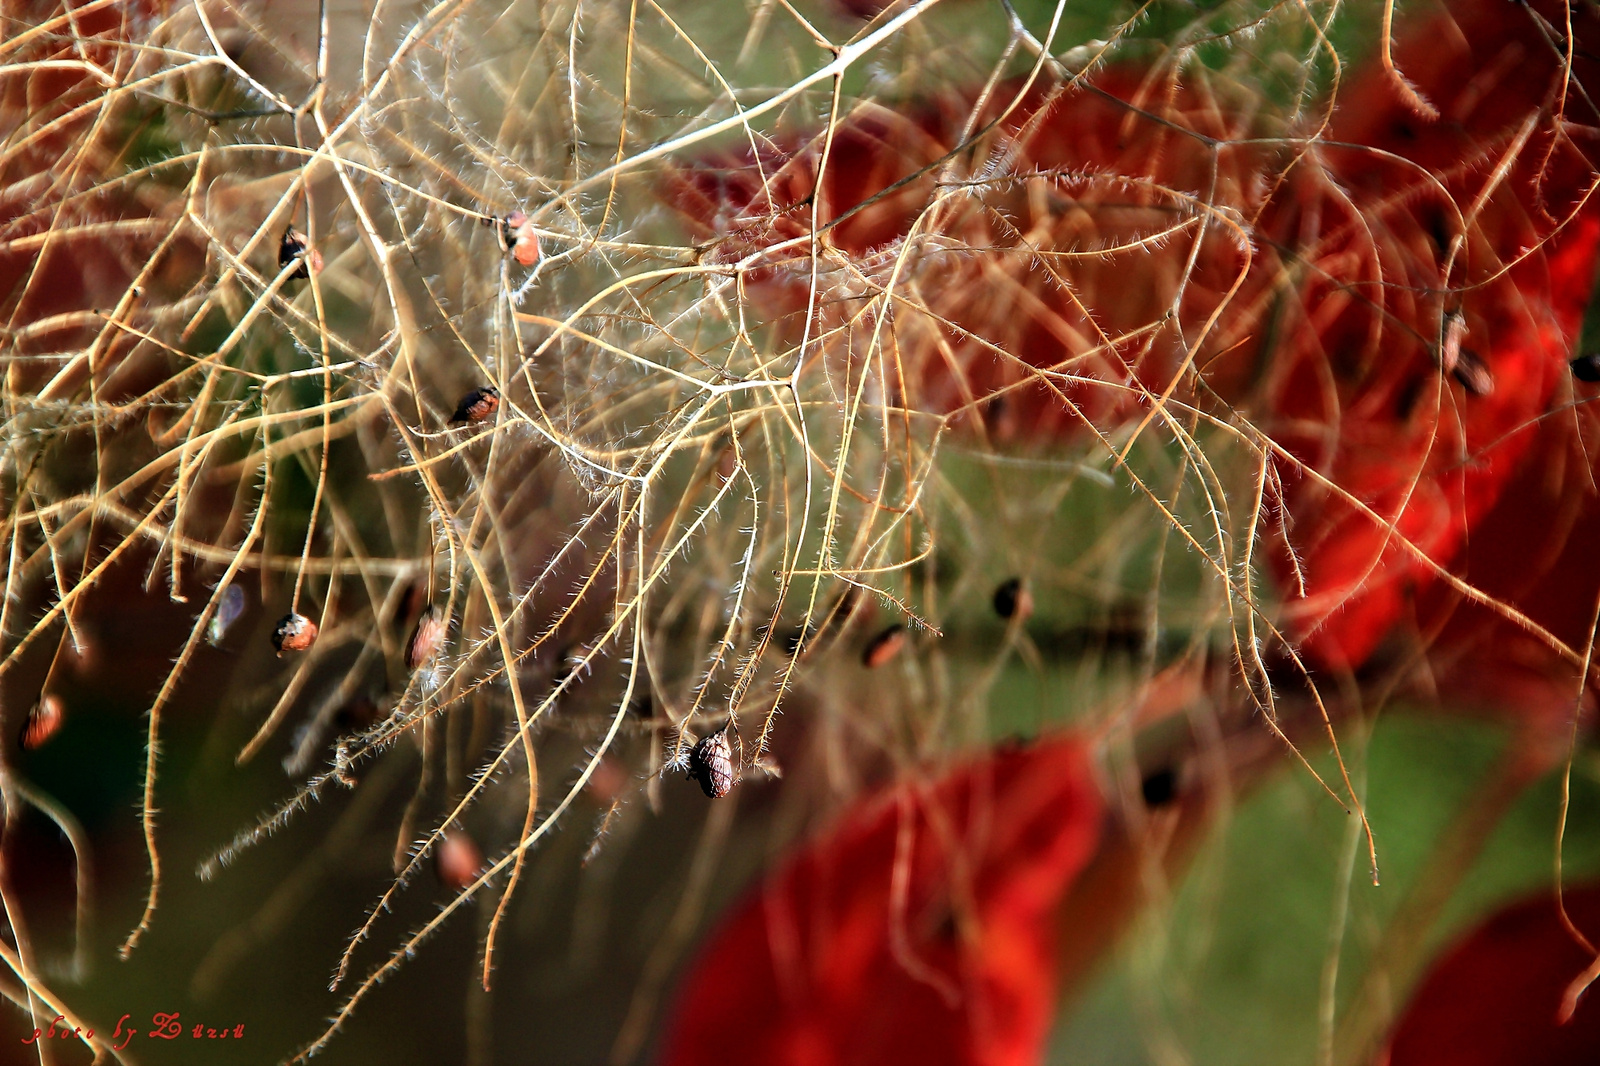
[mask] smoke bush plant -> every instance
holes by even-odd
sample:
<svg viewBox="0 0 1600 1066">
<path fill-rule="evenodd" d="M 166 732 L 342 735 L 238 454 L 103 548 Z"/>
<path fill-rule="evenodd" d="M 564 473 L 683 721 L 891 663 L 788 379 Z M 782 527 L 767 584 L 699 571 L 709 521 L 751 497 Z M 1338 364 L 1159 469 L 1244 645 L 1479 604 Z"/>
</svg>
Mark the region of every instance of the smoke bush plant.
<svg viewBox="0 0 1600 1066">
<path fill-rule="evenodd" d="M 1573 747 L 1597 582 L 1592 565 L 1558 566 L 1572 531 L 1592 518 L 1588 412 L 1564 374 L 1590 288 L 1597 230 L 1586 70 L 1587 13 L 1472 1 L 1390 43 L 1390 6 L 985 4 L 935 0 L 886 7 L 549 3 L 256 7 L 201 2 L 31 6 L 8 15 L 0 57 L 7 136 L 1 170 L 7 572 L 0 681 L 10 736 L 51 697 L 66 725 L 112 676 L 150 677 L 138 748 L 145 893 L 117 946 L 126 959 L 165 921 L 174 866 L 164 743 L 207 679 L 228 693 L 215 733 L 245 775 L 273 755 L 289 776 L 274 806 L 193 864 L 209 880 L 319 803 L 343 807 L 326 840 L 348 849 L 389 811 L 386 884 L 333 957 L 334 1016 L 298 1053 L 322 1051 L 361 1003 L 440 929 L 476 906 L 479 987 L 491 987 L 533 856 L 559 835 L 582 836 L 581 863 L 603 867 L 608 841 L 673 803 L 694 742 L 725 728 L 745 786 L 783 777 L 768 829 L 783 842 L 881 779 L 936 774 L 948 752 L 1070 720 L 1100 751 L 1113 813 L 1102 868 L 1175 872 L 1236 791 L 1288 753 L 1358 828 L 1374 880 L 1379 850 L 1345 746 L 1396 693 L 1450 693 L 1462 658 L 1526 736 L 1436 877 L 1446 898 L 1506 804 Z M 732 830 L 738 788 L 709 813 L 667 932 L 645 963 L 611 1053 L 637 1057 L 658 999 L 716 889 L 711 874 Z M 34 811 L 61 827 L 74 858 L 76 976 L 91 963 L 94 835 L 29 775 L 32 754 L 5 749 L 7 827 Z M 1527 468 L 1566 463 L 1535 510 L 1559 516 L 1511 543 L 1491 591 L 1467 545 Z M 73 1014 L 23 922 L 30 888 L 7 861 L 8 995 L 38 1018 Z M 1014 678 L 1072 661 L 1072 696 L 1019 716 Z M 398 934 L 384 922 L 434 861 L 448 890 L 438 910 Z M 1163 772 L 1178 809 L 1177 836 L 1152 844 L 1143 813 Z M 907 648 L 874 673 L 857 665 L 861 645 L 888 624 L 909 626 Z M 1382 1013 L 1359 999 L 1347 1028 L 1352 1062 L 1379 1036 Z M 296 613 L 315 626 L 308 646 L 274 656 L 269 634 Z M 1039 609 L 993 618 L 994 590 L 1011 578 Z M 208 974 L 265 945 L 244 934 L 200 963 Z M 149 618 L 143 645 L 106 619 Z M 1393 949 L 1396 974 L 1416 969 L 1413 943 Z M 1420 892 L 1419 939 L 1439 905 Z"/>
</svg>

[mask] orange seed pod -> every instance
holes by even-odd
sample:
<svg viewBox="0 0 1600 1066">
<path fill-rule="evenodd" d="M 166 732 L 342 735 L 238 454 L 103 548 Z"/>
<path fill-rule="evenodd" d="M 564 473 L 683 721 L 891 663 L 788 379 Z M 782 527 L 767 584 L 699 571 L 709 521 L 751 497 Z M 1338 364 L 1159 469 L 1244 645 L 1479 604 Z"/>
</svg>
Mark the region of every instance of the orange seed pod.
<svg viewBox="0 0 1600 1066">
<path fill-rule="evenodd" d="M 300 614 L 292 612 L 279 621 L 271 639 L 280 657 L 284 651 L 302 651 L 308 649 L 318 637 L 318 627 L 312 620 Z"/>
<path fill-rule="evenodd" d="M 409 670 L 417 670 L 433 659 L 440 649 L 445 637 L 447 627 L 434 606 L 430 605 L 421 613 L 406 649 L 406 662 Z"/>
<path fill-rule="evenodd" d="M 904 626 L 898 623 L 889 626 L 878 634 L 869 642 L 864 650 L 862 658 L 863 665 L 869 669 L 879 668 L 895 658 L 904 648 L 906 641 L 906 632 Z"/>
<path fill-rule="evenodd" d="M 500 392 L 493 386 L 483 386 L 474 389 L 461 398 L 450 421 L 451 425 L 482 422 L 493 416 L 500 402 Z"/>
<path fill-rule="evenodd" d="M 688 760 L 688 777 L 700 784 L 705 795 L 709 798 L 721 798 L 727 796 L 735 782 L 731 749 L 726 736 L 726 726 L 698 741 L 691 750 Z"/>
<path fill-rule="evenodd" d="M 518 263 L 524 266 L 532 266 L 540 260 L 542 253 L 539 240 L 531 222 L 522 210 L 517 210 L 505 217 L 501 222 L 501 236 L 503 245 L 510 251 Z"/>
<path fill-rule="evenodd" d="M 64 719 L 64 711 L 62 701 L 55 694 L 43 694 L 40 699 L 29 711 L 20 738 L 21 747 L 25 750 L 36 750 L 49 740 L 60 728 Z"/>
<path fill-rule="evenodd" d="M 481 850 L 471 836 L 461 829 L 448 830 L 435 855 L 435 867 L 438 878 L 447 887 L 459 891 L 471 885 L 482 873 L 485 863 Z"/>
</svg>

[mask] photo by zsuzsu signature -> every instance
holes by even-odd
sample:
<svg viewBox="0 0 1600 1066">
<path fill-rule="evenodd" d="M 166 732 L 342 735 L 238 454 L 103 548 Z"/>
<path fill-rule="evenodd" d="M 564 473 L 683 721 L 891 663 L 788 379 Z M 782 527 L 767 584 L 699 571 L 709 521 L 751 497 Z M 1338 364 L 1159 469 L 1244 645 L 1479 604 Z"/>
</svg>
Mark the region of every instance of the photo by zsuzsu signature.
<svg viewBox="0 0 1600 1066">
<path fill-rule="evenodd" d="M 191 1026 L 183 1022 L 179 1012 L 157 1012 L 152 1015 L 150 1030 L 146 1033 L 146 1037 L 170 1040 L 178 1039 L 186 1034 L 193 1039 L 243 1039 L 245 1028 L 243 1023 L 227 1026 L 209 1026 L 203 1023 L 197 1023 Z M 59 1014 L 47 1029 L 35 1028 L 29 1036 L 21 1038 L 22 1044 L 33 1044 L 42 1039 L 60 1038 L 73 1039 L 92 1039 L 96 1031 L 76 1026 L 69 1029 L 62 1025 L 67 1019 Z M 113 1050 L 122 1051 L 140 1031 L 137 1027 L 124 1026 L 132 1016 L 126 1013 L 121 1016 L 111 1037 Z"/>
</svg>

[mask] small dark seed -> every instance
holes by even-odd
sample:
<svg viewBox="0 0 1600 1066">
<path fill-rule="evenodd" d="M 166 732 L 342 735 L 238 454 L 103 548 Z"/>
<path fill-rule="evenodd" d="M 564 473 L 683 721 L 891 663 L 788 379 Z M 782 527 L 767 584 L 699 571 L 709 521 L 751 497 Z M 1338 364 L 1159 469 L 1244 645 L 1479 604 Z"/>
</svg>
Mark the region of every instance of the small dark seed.
<svg viewBox="0 0 1600 1066">
<path fill-rule="evenodd" d="M 499 219 L 500 237 L 503 246 L 508 252 L 514 248 L 517 238 L 517 230 L 527 221 L 525 213 L 518 209 Z"/>
<path fill-rule="evenodd" d="M 721 798 L 727 796 L 735 782 L 732 761 L 731 748 L 727 739 L 725 727 L 697 742 L 691 750 L 688 759 L 688 777 L 700 784 L 705 795 L 709 798 Z"/>
<path fill-rule="evenodd" d="M 321 254 L 307 249 L 308 239 L 305 234 L 291 227 L 285 231 L 281 239 L 278 255 L 278 264 L 281 269 L 299 258 L 300 266 L 288 276 L 292 279 L 308 279 L 312 269 L 321 269 Z"/>
<path fill-rule="evenodd" d="M 1578 356 L 1570 361 L 1569 366 L 1574 377 L 1581 381 L 1588 383 L 1600 383 L 1600 353 L 1592 353 Z"/>
<path fill-rule="evenodd" d="M 1033 612 L 1034 605 L 1031 594 L 1020 578 L 1011 578 L 1000 585 L 993 594 L 993 608 L 998 616 L 1009 619 L 1015 616 L 1025 621 Z"/>
<path fill-rule="evenodd" d="M 1162 768 L 1151 773 L 1144 778 L 1141 784 L 1141 794 L 1146 805 L 1153 808 L 1167 805 L 1175 799 L 1177 792 L 1177 783 L 1176 774 L 1172 768 Z"/>
<path fill-rule="evenodd" d="M 453 415 L 450 420 L 450 424 L 474 423 L 484 421 L 493 415 L 500 403 L 500 394 L 494 386 L 484 386 L 474 389 L 461 398 Z"/>
</svg>

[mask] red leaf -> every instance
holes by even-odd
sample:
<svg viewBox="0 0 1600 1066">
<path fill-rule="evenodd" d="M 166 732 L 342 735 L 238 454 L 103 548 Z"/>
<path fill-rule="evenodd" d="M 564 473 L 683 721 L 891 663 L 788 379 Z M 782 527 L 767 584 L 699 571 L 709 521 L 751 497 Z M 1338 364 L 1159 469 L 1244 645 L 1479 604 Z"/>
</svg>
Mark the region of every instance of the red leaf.
<svg viewBox="0 0 1600 1066">
<path fill-rule="evenodd" d="M 1566 987 L 1592 961 L 1561 923 L 1553 900 L 1547 891 L 1498 912 L 1437 962 L 1412 998 L 1393 1035 L 1390 1048 L 1377 1060 L 1390 1066 L 1587 1066 L 1600 1061 L 1600 1002 L 1592 993 L 1580 1001 L 1572 1020 L 1563 1026 L 1556 1022 Z M 1567 908 L 1577 927 L 1592 939 L 1600 935 L 1600 885 L 1566 893 Z"/>
<path fill-rule="evenodd" d="M 671 1066 L 759 1064 L 763 1066 L 845 1066 L 900 1062 L 1021 1066 L 1038 1061 L 1055 1003 L 1054 911 L 1097 845 L 1101 808 L 1082 741 L 1070 737 L 994 752 L 933 782 L 906 780 L 855 806 L 834 829 L 804 848 L 760 885 L 711 938 L 683 982 L 660 1061 Z"/>
<path fill-rule="evenodd" d="M 953 417 L 1004 441 L 1117 430 L 1152 416 L 1151 393 L 1245 417 L 1290 453 L 1277 456 L 1296 559 L 1280 549 L 1274 561 L 1284 587 L 1306 591 L 1287 605 L 1289 627 L 1317 666 L 1364 665 L 1405 613 L 1410 596 L 1437 583 L 1519 469 L 1557 393 L 1588 298 L 1600 236 L 1600 196 L 1583 203 L 1597 172 L 1589 147 L 1550 119 L 1551 100 L 1565 100 L 1574 117 L 1599 90 L 1600 19 L 1584 8 L 1570 12 L 1578 48 L 1573 85 L 1548 27 L 1568 24 L 1552 3 L 1462 0 L 1401 38 L 1396 61 L 1442 117 L 1420 119 L 1376 60 L 1343 80 L 1332 125 L 1317 143 L 1284 142 L 1245 89 L 1216 80 L 1189 83 L 1168 67 L 1115 66 L 1094 74 L 1092 88 L 1036 87 L 953 165 L 972 182 L 934 204 L 944 160 L 962 129 L 981 128 L 1013 99 L 1005 86 L 973 122 L 968 88 L 900 114 L 864 104 L 836 128 L 819 190 L 820 136 L 780 138 L 759 158 L 731 152 L 675 174 L 666 194 L 711 241 L 709 259 L 747 263 L 747 290 L 799 335 L 814 267 L 828 297 L 819 309 L 833 338 L 878 328 L 860 309 L 875 291 L 915 292 L 931 314 L 897 303 L 890 403 Z M 861 373 L 866 333 L 828 358 L 832 374 Z M 829 255 L 812 262 L 807 241 L 813 218 L 828 228 Z M 1443 323 L 1458 313 L 1467 332 L 1444 352 Z M 1203 228 L 1193 223 L 1199 201 L 1222 210 Z M 902 262 L 900 241 L 920 242 Z"/>
<path fill-rule="evenodd" d="M 1330 141 L 1366 146 L 1327 154 L 1334 179 L 1305 210 L 1322 216 L 1322 233 L 1337 234 L 1326 213 L 1348 225 L 1346 240 L 1324 243 L 1311 265 L 1324 273 L 1301 296 L 1317 329 L 1294 340 L 1286 360 L 1293 384 L 1276 399 L 1276 414 L 1319 421 L 1337 434 L 1320 442 L 1305 434 L 1294 450 L 1441 565 L 1457 559 L 1469 531 L 1490 511 L 1536 438 L 1537 421 L 1552 405 L 1588 301 L 1600 237 L 1600 201 L 1577 206 L 1595 178 L 1595 163 L 1555 133 L 1541 109 L 1563 82 L 1562 58 L 1526 6 L 1474 0 L 1413 29 L 1398 46 L 1395 60 L 1442 116 L 1426 122 L 1398 97 L 1391 77 L 1375 63 L 1342 90 Z M 1357 506 L 1304 483 L 1291 497 L 1308 597 L 1294 616 L 1316 661 L 1359 667 L 1400 617 L 1409 594 L 1438 580 L 1433 569 Z M 1465 346 L 1477 352 L 1494 380 L 1492 395 L 1472 395 L 1436 368 L 1443 317 L 1457 309 L 1466 316 Z M 1575 32 L 1587 42 L 1600 36 L 1595 18 L 1574 14 Z M 1382 289 L 1361 283 L 1382 276 Z M 1456 212 L 1471 220 L 1463 231 Z"/>
</svg>

